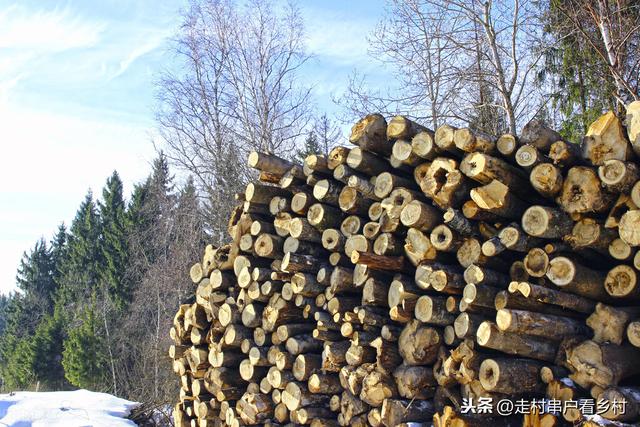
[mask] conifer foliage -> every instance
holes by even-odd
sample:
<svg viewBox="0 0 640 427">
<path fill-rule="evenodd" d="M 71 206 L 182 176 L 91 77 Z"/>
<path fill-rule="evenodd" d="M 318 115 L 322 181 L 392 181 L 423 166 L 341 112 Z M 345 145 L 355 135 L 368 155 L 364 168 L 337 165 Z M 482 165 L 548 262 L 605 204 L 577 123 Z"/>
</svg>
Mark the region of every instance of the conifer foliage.
<svg viewBox="0 0 640 427">
<path fill-rule="evenodd" d="M 7 391 L 20 389 L 61 390 L 78 387 L 109 392 L 140 401 L 164 401 L 164 375 L 170 370 L 165 357 L 168 338 L 165 333 L 175 308 L 185 296 L 193 293 L 193 288 L 179 279 L 189 266 L 189 261 L 206 240 L 204 217 L 194 182 L 190 178 L 182 185 L 175 184 L 165 156 L 161 154 L 154 160 L 149 178 L 134 186 L 130 197 L 126 198 L 122 179 L 116 171 L 109 176 L 98 199 L 89 191 L 81 202 L 69 228 L 60 225 L 50 241 L 39 239 L 30 251 L 25 252 L 17 271 L 17 289 L 12 295 L 0 296 L 0 388 Z M 166 271 L 177 271 L 174 278 Z M 149 374 L 131 375 L 143 371 Z"/>
</svg>

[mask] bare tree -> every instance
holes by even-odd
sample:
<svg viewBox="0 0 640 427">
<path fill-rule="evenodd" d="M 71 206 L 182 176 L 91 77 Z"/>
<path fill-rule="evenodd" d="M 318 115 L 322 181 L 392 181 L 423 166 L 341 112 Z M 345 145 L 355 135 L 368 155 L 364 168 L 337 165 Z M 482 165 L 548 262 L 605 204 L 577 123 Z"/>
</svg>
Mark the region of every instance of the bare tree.
<svg viewBox="0 0 640 427">
<path fill-rule="evenodd" d="M 391 70 L 398 83 L 398 89 L 386 92 L 372 91 L 368 86 L 364 77 L 356 72 L 351 76 L 347 90 L 339 101 L 352 113 L 359 116 L 371 111 L 379 111 L 389 114 L 402 113 L 431 122 L 432 127 L 436 128 L 443 118 L 452 118 L 455 106 L 451 94 L 457 90 L 460 80 L 455 66 L 459 48 L 448 35 L 458 31 L 459 22 L 456 17 L 452 18 L 436 8 L 426 9 L 424 0 L 390 0 L 385 15 L 369 38 L 370 48 L 370 55 Z"/>
<path fill-rule="evenodd" d="M 392 0 L 386 17 L 371 37 L 372 53 L 384 59 L 392 67 L 400 83 L 400 91 L 385 97 L 361 91 L 364 85 L 353 79 L 347 96 L 359 95 L 360 104 L 376 102 L 380 105 L 395 106 L 397 112 L 430 119 L 432 126 L 437 127 L 443 118 L 456 119 L 466 122 L 475 122 L 479 115 L 497 109 L 505 113 L 507 130 L 515 134 L 517 126 L 532 116 L 540 100 L 532 83 L 537 65 L 543 52 L 531 49 L 541 30 L 534 0 L 493 1 L 465 0 Z"/>
<path fill-rule="evenodd" d="M 242 162 L 249 150 L 284 152 L 293 147 L 296 139 L 307 124 L 310 89 L 298 85 L 297 72 L 307 59 L 304 52 L 302 19 L 297 9 L 289 5 L 282 7 L 268 0 L 252 0 L 243 7 L 230 0 L 198 0 L 191 3 L 176 41 L 176 52 L 184 66 L 177 72 L 164 73 L 158 84 L 159 109 L 156 115 L 162 144 L 171 162 L 194 176 L 200 195 L 205 197 L 210 208 L 208 214 L 213 240 L 219 244 L 223 240 L 227 217 L 233 203 L 233 195 L 241 189 L 250 173 Z"/>
<path fill-rule="evenodd" d="M 323 154 L 328 154 L 331 149 L 339 143 L 339 139 L 342 137 L 342 133 L 339 127 L 324 113 L 315 120 L 312 131 L 314 132 L 318 139 L 318 143 Z"/>
</svg>

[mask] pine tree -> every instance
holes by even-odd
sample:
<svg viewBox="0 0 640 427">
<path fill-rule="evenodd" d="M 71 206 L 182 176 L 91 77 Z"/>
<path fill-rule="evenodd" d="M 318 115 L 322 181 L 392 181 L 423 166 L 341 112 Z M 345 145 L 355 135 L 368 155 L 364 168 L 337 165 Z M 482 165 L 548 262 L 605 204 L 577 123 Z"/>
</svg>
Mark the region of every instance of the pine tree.
<svg viewBox="0 0 640 427">
<path fill-rule="evenodd" d="M 101 280 L 106 292 L 117 308 L 123 308 L 130 299 L 131 295 L 131 284 L 126 280 L 125 275 L 128 253 L 127 241 L 128 227 L 123 194 L 123 184 L 118 174 L 115 170 L 103 188 L 103 200 L 98 203 L 99 209 L 101 230 L 100 249 L 101 259 L 104 263 L 101 267 L 99 272 Z"/>
<path fill-rule="evenodd" d="M 90 305 L 86 306 L 82 314 L 82 321 L 80 325 L 71 329 L 68 334 L 68 338 L 64 342 L 64 346 L 62 362 L 66 379 L 72 384 L 78 387 L 96 390 L 101 389 L 107 377 L 108 369 L 108 362 L 105 356 L 104 343 L 100 333 L 100 322 L 95 313 L 95 300 Z"/>
</svg>

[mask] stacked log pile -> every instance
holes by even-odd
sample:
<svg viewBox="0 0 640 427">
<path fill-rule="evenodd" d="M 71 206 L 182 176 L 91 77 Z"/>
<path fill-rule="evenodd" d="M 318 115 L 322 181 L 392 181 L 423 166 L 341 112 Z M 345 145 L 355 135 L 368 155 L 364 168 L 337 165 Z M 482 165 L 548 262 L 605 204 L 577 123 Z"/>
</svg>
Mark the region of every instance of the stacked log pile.
<svg viewBox="0 0 640 427">
<path fill-rule="evenodd" d="M 171 331 L 173 369 L 180 378 L 180 399 L 173 412 L 177 426 L 267 425 L 358 426 L 456 426 L 519 425 L 532 426 L 628 424 L 640 420 L 640 251 L 640 175 L 636 156 L 640 155 L 640 106 L 633 103 L 624 121 L 609 112 L 594 122 L 579 145 L 567 141 L 539 120 L 530 121 L 519 135 L 492 136 L 444 125 L 433 131 L 399 115 L 387 121 L 379 114 L 368 115 L 353 126 L 348 147 L 335 147 L 328 156 L 310 155 L 301 165 L 266 153 L 250 153 L 248 164 L 259 171 L 259 180 L 248 185 L 229 221 L 230 245 L 206 248 L 203 259 L 191 267 L 191 280 L 198 285 L 194 302 L 180 306 Z M 624 413 L 612 407 L 593 418 L 585 404 L 560 408 L 532 403 L 533 399 L 567 403 L 590 398 L 611 403 L 625 401 Z M 494 405 L 500 400 L 520 408 L 520 414 L 499 416 Z M 469 410 L 470 403 L 492 401 L 493 411 Z"/>
</svg>

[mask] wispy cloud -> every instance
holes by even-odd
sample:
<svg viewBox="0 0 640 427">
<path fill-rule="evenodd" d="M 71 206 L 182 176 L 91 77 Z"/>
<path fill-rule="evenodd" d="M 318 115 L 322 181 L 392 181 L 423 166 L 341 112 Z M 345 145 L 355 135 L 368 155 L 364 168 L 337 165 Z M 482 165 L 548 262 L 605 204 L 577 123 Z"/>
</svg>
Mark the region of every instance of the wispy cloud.
<svg viewBox="0 0 640 427">
<path fill-rule="evenodd" d="M 34 11 L 18 5 L 16 5 L 0 12 L 0 48 L 19 50 L 31 50 L 39 52 L 59 52 L 71 49 L 90 47 L 95 45 L 100 40 L 100 36 L 106 25 L 100 22 L 90 22 L 78 16 L 74 16 L 68 8 L 60 9 Z"/>
</svg>

